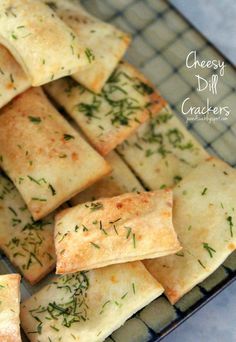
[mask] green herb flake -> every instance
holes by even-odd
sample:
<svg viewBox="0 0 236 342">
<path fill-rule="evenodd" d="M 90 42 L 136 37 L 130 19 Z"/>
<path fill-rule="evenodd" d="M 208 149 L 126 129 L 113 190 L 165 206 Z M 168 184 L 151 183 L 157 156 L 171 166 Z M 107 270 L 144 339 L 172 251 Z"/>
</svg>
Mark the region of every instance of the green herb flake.
<svg viewBox="0 0 236 342">
<path fill-rule="evenodd" d="M 178 175 L 177 175 L 173 177 L 173 180 L 175 185 L 181 181 L 182 179 L 182 177 Z"/>
<path fill-rule="evenodd" d="M 98 119 L 100 119 L 100 117 L 95 114 L 99 111 L 99 109 L 101 104 L 101 100 L 96 96 L 94 94 L 92 103 L 81 103 L 76 106 L 77 110 L 82 113 L 90 120 L 93 118 Z"/>
<path fill-rule="evenodd" d="M 98 249 L 100 249 L 100 246 L 93 242 L 90 242 L 91 245 Z"/>
<path fill-rule="evenodd" d="M 82 223 L 83 231 L 83 232 L 88 231 L 88 228 L 83 224 Z"/>
<path fill-rule="evenodd" d="M 110 303 L 112 302 L 109 300 L 107 301 L 102 305 L 102 309 L 99 314 L 101 315 L 104 311 L 105 307 Z"/>
<path fill-rule="evenodd" d="M 102 221 L 99 221 L 99 228 L 105 235 L 109 235 L 108 234 L 104 228 L 103 229 Z"/>
<path fill-rule="evenodd" d="M 8 207 L 8 209 L 15 215 L 13 216 L 18 216 L 16 211 L 11 207 Z"/>
<path fill-rule="evenodd" d="M 95 56 L 91 49 L 87 48 L 85 50 L 85 54 L 89 62 L 90 63 L 95 60 Z"/>
<path fill-rule="evenodd" d="M 72 135 L 68 134 L 64 134 L 64 140 L 67 141 L 74 139 L 76 138 Z"/>
<path fill-rule="evenodd" d="M 12 74 L 10 74 L 10 79 L 13 84 L 14 82 L 14 78 Z"/>
<path fill-rule="evenodd" d="M 42 183 L 46 184 L 47 183 L 45 179 L 43 178 L 38 179 L 38 180 L 33 177 L 29 175 L 27 175 L 28 179 L 33 182 L 37 184 L 37 185 L 41 185 Z"/>
<path fill-rule="evenodd" d="M 183 252 L 179 252 L 174 255 L 181 257 L 184 257 L 184 253 Z"/>
<path fill-rule="evenodd" d="M 42 121 L 40 117 L 28 116 L 28 118 L 32 123 L 37 124 L 41 123 L 41 121 Z"/>
<path fill-rule="evenodd" d="M 134 233 L 132 236 L 133 243 L 133 247 L 136 248 L 136 236 Z"/>
<path fill-rule="evenodd" d="M 124 227 L 128 230 L 127 231 L 126 239 L 128 239 L 131 233 L 132 229 L 133 228 L 128 227 Z"/>
<path fill-rule="evenodd" d="M 128 292 L 126 292 L 121 298 L 122 300 L 127 296 Z"/>
<path fill-rule="evenodd" d="M 233 228 L 234 224 L 233 223 L 232 216 L 228 216 L 226 219 L 229 225 L 230 231 L 230 236 L 233 237 Z"/>
<path fill-rule="evenodd" d="M 60 153 L 59 156 L 59 158 L 64 159 L 62 158 L 67 158 L 67 155 L 63 153 Z"/>
<path fill-rule="evenodd" d="M 141 81 L 139 81 L 137 85 L 136 83 L 134 86 L 134 89 L 138 91 L 141 95 L 151 95 L 154 91 L 154 89 L 146 83 L 145 83 Z"/>
<path fill-rule="evenodd" d="M 210 244 L 203 242 L 205 243 L 202 243 L 204 249 L 207 251 L 211 258 L 213 257 L 213 253 L 216 253 L 216 250 L 210 246 L 208 245 Z"/>
<path fill-rule="evenodd" d="M 52 320 L 53 324 L 50 325 L 51 329 L 56 331 L 60 331 L 61 326 L 69 328 L 74 324 L 87 321 L 89 319 L 88 314 L 87 291 L 89 287 L 89 280 L 86 274 L 88 272 L 79 272 L 75 274 L 66 275 L 54 281 L 52 285 L 61 293 L 60 299 L 58 298 L 57 302 L 55 301 L 50 302 L 46 305 L 40 305 L 35 308 L 30 310 L 29 312 L 38 325 L 36 331 L 28 333 L 36 333 L 41 334 L 44 320 Z M 64 298 L 64 293 L 67 293 L 68 298 Z M 62 341 L 61 336 L 57 341 Z M 48 289 L 51 287 L 49 285 Z"/>
<path fill-rule="evenodd" d="M 12 33 L 11 36 L 14 40 L 17 40 L 18 38 L 15 33 Z"/>
<path fill-rule="evenodd" d="M 166 187 L 165 183 L 164 185 L 163 183 L 160 187 L 160 189 L 165 189 Z"/>
<path fill-rule="evenodd" d="M 118 234 L 119 236 L 117 229 L 115 225 L 113 225 L 113 228 L 117 236 Z"/>
<path fill-rule="evenodd" d="M 149 157 L 153 155 L 155 152 L 150 149 L 147 149 L 145 153 L 145 157 Z"/>
<path fill-rule="evenodd" d="M 31 199 L 35 201 L 45 202 L 48 200 L 44 198 L 32 197 Z"/>
<path fill-rule="evenodd" d="M 50 325 L 50 327 L 54 330 L 58 332 L 60 331 L 57 327 Z"/>
<path fill-rule="evenodd" d="M 53 11 L 56 11 L 58 8 L 55 2 L 51 1 L 47 1 L 45 4 L 49 6 Z"/>
<path fill-rule="evenodd" d="M 52 196 L 55 196 L 56 195 L 56 191 L 54 187 L 50 184 L 48 186 L 52 194 Z"/>
<path fill-rule="evenodd" d="M 205 265 L 202 263 L 200 259 L 198 259 L 198 263 L 200 264 L 202 268 L 206 269 Z"/>
<path fill-rule="evenodd" d="M 119 218 L 113 221 L 108 222 L 111 224 L 113 224 L 121 220 L 121 218 Z"/>
<path fill-rule="evenodd" d="M 91 211 L 94 211 L 104 209 L 104 207 L 102 203 L 100 202 L 92 202 L 89 207 Z"/>
</svg>

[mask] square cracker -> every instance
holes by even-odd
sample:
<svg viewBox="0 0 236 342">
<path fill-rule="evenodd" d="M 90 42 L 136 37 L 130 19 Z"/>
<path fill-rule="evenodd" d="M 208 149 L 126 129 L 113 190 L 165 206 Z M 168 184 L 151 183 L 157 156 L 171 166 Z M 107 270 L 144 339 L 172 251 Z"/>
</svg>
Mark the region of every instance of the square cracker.
<svg viewBox="0 0 236 342">
<path fill-rule="evenodd" d="M 32 86 L 38 86 L 46 83 L 52 80 L 77 72 L 80 68 L 88 63 L 85 53 L 85 49 L 73 31 L 47 6 L 42 1 L 28 0 L 0 0 L 0 43 L 9 50 L 25 72 L 29 79 Z"/>
<path fill-rule="evenodd" d="M 135 68 L 126 62 L 121 62 L 111 76 L 105 85 L 101 94 L 95 94 L 85 88 L 68 77 L 48 84 L 44 88 L 52 98 L 60 105 L 65 108 L 68 114 L 74 119 L 90 142 L 102 155 L 106 155 L 136 130 L 141 124 L 149 119 L 153 114 L 157 114 L 166 104 L 165 100 L 161 97 L 146 78 Z"/>
<path fill-rule="evenodd" d="M 44 0 L 71 29 L 76 33 L 79 38 L 79 41 L 86 47 L 85 51 L 89 64 L 84 68 L 78 72 L 72 75 L 72 77 L 87 88 L 96 93 L 101 92 L 102 88 L 109 77 L 126 51 L 130 42 L 130 36 L 108 23 L 106 23 L 91 15 L 80 5 L 78 1 L 58 0 L 50 1 Z"/>
<path fill-rule="evenodd" d="M 115 330 L 119 328 L 129 317 L 163 293 L 163 287 L 155 280 L 140 262 L 133 262 L 120 265 L 113 265 L 100 269 L 72 274 L 60 277 L 27 300 L 21 306 L 21 324 L 30 341 L 34 342 L 38 341 L 43 342 L 53 341 L 70 342 L 78 341 L 89 342 L 94 341 L 101 342 Z"/>
<path fill-rule="evenodd" d="M 162 284 L 165 289 L 165 292 L 171 303 L 175 303 L 185 294 L 189 291 L 197 284 L 201 282 L 218 268 L 236 247 L 236 213 L 235 209 L 236 195 L 236 171 L 224 162 L 215 158 L 210 158 L 203 162 L 189 174 L 174 188 L 174 194 L 173 223 L 184 250 L 174 255 L 158 259 L 145 261 L 144 263 L 147 268 Z"/>
<path fill-rule="evenodd" d="M 129 193 L 110 198 L 103 198 L 93 202 L 89 202 L 64 210 L 56 216 L 55 229 L 55 244 L 57 259 L 57 274 L 72 273 L 78 271 L 97 268 L 112 264 L 158 257 L 174 253 L 181 249 L 172 224 L 172 191 L 168 190 L 160 190 L 155 192 Z"/>
<path fill-rule="evenodd" d="M 7 49 L 2 45 L 0 45 L 0 108 L 9 102 L 16 96 L 24 91 L 30 87 L 30 82 L 21 67 Z"/>
<path fill-rule="evenodd" d="M 164 188 L 172 187 L 176 184 L 195 167 L 208 156 L 208 154 L 171 111 L 167 105 L 159 114 L 139 127 L 136 133 L 119 145 L 117 150 L 127 163 L 142 181 L 147 188 L 153 190 Z"/>
<path fill-rule="evenodd" d="M 54 214 L 51 215 L 44 219 L 37 222 L 33 220 L 31 215 L 18 191 L 10 180 L 0 173 L 0 248 L 10 260 L 12 264 L 18 268 L 22 274 L 31 284 L 35 284 L 54 268 L 56 263 L 54 244 L 54 236 L 53 232 L 54 224 Z"/>
<path fill-rule="evenodd" d="M 113 197 L 124 193 L 131 192 L 140 192 L 144 190 L 141 184 L 118 154 L 112 150 L 106 158 L 107 162 L 111 165 L 112 171 L 110 175 L 104 177 L 93 185 L 79 194 L 70 200 L 73 206 L 77 204 L 96 200 L 103 197 Z"/>
<path fill-rule="evenodd" d="M 0 115 L 0 164 L 5 171 L 12 180 L 22 196 L 35 220 L 43 218 L 59 206 L 64 202 L 95 182 L 101 177 L 110 172 L 110 168 L 106 161 L 95 151 L 88 144 L 69 124 L 56 110 L 48 100 L 40 88 L 32 88 L 27 91 L 16 98 L 1 110 Z"/>
<path fill-rule="evenodd" d="M 0 275 L 0 342 L 21 342 L 20 327 L 20 317 L 19 319 L 20 311 L 20 276 L 17 274 L 10 274 L 6 275 Z"/>
</svg>

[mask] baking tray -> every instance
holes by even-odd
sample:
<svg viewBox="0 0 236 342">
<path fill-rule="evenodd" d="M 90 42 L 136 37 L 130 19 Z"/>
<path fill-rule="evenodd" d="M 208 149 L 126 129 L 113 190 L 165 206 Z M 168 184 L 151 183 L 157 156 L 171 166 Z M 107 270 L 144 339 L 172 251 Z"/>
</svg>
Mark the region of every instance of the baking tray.
<svg viewBox="0 0 236 342">
<path fill-rule="evenodd" d="M 199 71 L 187 69 L 185 65 L 185 59 L 190 50 L 196 50 L 200 59 L 224 59 L 211 44 L 206 41 L 172 6 L 165 1 L 161 0 L 86 0 L 82 2 L 89 12 L 105 21 L 113 23 L 133 36 L 133 42 L 126 56 L 127 60 L 142 70 L 145 74 L 157 87 L 183 122 L 197 139 L 207 150 L 211 154 L 216 155 L 234 167 L 236 166 L 236 117 L 233 112 L 233 108 L 236 108 L 235 84 L 236 74 L 235 69 L 226 61 L 225 75 L 220 80 L 218 93 L 214 95 L 206 91 L 200 93 L 196 91 L 196 84 L 195 75 Z M 155 342 L 159 341 L 236 279 L 236 251 L 212 275 L 182 298 L 175 306 L 171 305 L 164 296 L 162 296 L 140 311 L 109 337 L 106 342 Z M 181 104 L 186 97 L 190 97 L 193 106 L 203 106 L 208 96 L 213 106 L 227 106 L 231 107 L 231 113 L 226 120 L 210 122 L 199 120 L 189 122 L 181 113 Z M 39 284 L 33 287 L 23 280 L 21 287 L 23 299 L 37 291 L 47 282 L 51 274 Z M 17 272 L 4 255 L 0 255 L 0 273 Z M 204 78 L 211 77 L 212 70 L 206 69 L 200 71 Z"/>
</svg>

